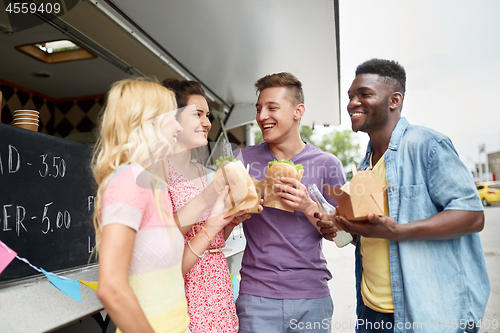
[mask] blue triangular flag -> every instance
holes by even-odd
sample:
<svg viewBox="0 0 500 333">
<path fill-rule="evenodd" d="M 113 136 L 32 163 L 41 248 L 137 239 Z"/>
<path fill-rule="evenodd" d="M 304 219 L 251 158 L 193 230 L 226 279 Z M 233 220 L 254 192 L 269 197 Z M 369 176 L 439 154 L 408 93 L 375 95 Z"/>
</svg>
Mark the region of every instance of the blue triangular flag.
<svg viewBox="0 0 500 333">
<path fill-rule="evenodd" d="M 61 291 L 81 303 L 80 282 L 78 281 L 60 277 L 52 273 L 48 273 L 42 268 L 40 268 L 53 285 Z"/>
</svg>

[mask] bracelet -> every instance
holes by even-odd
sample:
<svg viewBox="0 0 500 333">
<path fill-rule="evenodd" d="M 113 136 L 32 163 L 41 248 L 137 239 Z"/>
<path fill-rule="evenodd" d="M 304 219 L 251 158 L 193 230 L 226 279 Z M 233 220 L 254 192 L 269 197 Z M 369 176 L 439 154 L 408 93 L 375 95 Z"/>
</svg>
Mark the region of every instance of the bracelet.
<svg viewBox="0 0 500 333">
<path fill-rule="evenodd" d="M 213 240 L 212 239 L 209 235 L 205 228 L 202 226 L 200 226 L 200 228 L 205 234 L 209 243 L 212 243 Z M 192 226 L 193 237 L 196 236 L 195 227 L 195 225 Z"/>
<path fill-rule="evenodd" d="M 210 243 L 212 243 L 213 240 L 208 233 L 204 227 L 205 226 L 201 226 L 201 230 L 205 233 Z"/>
<path fill-rule="evenodd" d="M 187 243 L 192 253 L 198 257 L 198 258 L 202 258 L 204 254 L 203 252 L 203 255 L 201 255 L 197 254 L 193 249 L 190 243 L 190 241 L 187 242 Z"/>
</svg>

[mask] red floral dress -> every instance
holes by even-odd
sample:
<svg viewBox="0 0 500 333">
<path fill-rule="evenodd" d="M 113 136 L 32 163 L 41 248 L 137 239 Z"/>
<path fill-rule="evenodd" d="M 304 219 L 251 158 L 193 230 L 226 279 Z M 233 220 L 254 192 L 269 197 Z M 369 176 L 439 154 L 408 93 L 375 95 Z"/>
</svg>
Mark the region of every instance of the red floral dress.
<svg viewBox="0 0 500 333">
<path fill-rule="evenodd" d="M 188 302 L 188 311 L 190 319 L 190 329 L 192 333 L 236 333 L 239 329 L 239 324 L 236 312 L 233 294 L 227 262 L 223 253 L 216 253 L 212 254 L 206 254 L 201 258 L 197 262 L 184 277 L 186 297 Z M 168 184 L 174 213 L 202 192 L 198 187 L 175 169 L 169 160 L 169 169 Z M 224 231 L 220 230 L 208 248 L 221 248 L 225 246 Z M 210 210 L 207 210 L 195 224 L 201 227 L 210 216 Z M 207 179 L 195 163 L 204 188 L 207 186 Z M 191 230 L 184 236 L 185 244 L 194 237 Z M 197 233 L 199 228 L 195 227 Z"/>
</svg>

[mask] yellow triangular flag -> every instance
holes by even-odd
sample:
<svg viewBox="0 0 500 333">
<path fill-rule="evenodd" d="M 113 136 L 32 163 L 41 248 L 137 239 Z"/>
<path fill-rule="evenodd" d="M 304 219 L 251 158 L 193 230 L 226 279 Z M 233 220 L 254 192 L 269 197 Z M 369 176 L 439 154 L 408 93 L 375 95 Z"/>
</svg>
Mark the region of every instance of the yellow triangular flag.
<svg viewBox="0 0 500 333">
<path fill-rule="evenodd" d="M 98 283 L 96 282 L 90 282 L 81 280 L 77 280 L 79 281 L 90 288 L 96 291 L 97 291 L 98 285 Z"/>
</svg>

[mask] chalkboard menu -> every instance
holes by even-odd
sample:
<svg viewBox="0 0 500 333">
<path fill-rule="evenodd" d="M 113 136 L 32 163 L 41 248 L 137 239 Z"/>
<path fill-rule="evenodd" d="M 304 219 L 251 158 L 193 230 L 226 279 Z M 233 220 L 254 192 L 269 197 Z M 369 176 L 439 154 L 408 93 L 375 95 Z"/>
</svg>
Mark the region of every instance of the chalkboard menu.
<svg viewBox="0 0 500 333">
<path fill-rule="evenodd" d="M 92 217 L 94 210 L 96 187 L 90 168 L 92 150 L 90 146 L 0 123 L 0 240 L 17 252 L 18 256 L 27 259 L 35 266 L 40 267 L 50 272 L 68 269 L 88 264 L 90 255 L 95 244 Z M 0 275 L 0 282 L 40 274 L 32 268 L 19 260 L 14 259 Z"/>
</svg>

